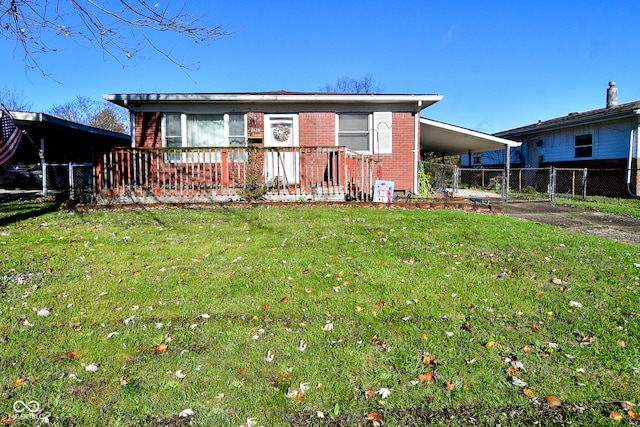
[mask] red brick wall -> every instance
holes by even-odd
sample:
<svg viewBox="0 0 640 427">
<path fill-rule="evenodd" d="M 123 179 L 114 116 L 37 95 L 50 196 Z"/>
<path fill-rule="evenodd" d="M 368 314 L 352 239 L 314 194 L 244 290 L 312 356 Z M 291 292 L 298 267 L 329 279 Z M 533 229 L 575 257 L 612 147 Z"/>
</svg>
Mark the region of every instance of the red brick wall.
<svg viewBox="0 0 640 427">
<path fill-rule="evenodd" d="M 299 114 L 299 138 L 300 146 L 308 147 L 319 146 L 335 146 L 335 113 L 331 112 L 304 112 Z"/>
<path fill-rule="evenodd" d="M 409 112 L 394 112 L 392 116 L 392 145 L 393 153 L 380 155 L 382 162 L 382 179 L 394 181 L 396 190 L 406 191 L 410 189 L 414 192 L 414 179 L 416 155 L 413 151 L 415 142 L 415 116 Z M 335 146 L 335 112 L 301 112 L 299 116 L 299 138 L 300 146 L 306 147 L 321 146 Z M 136 147 L 144 147 L 151 148 L 162 147 L 161 113 L 147 113 L 135 113 L 135 133 Z M 257 117 L 256 127 L 263 128 L 264 124 L 264 113 L 254 113 Z M 247 118 L 247 126 L 254 127 Z M 252 142 L 260 144 L 262 140 L 257 139 Z"/>
<path fill-rule="evenodd" d="M 415 192 L 413 179 L 414 175 L 416 154 L 412 151 L 415 149 L 415 116 L 409 112 L 394 112 L 392 116 L 392 154 L 384 154 L 380 156 L 382 163 L 382 179 L 394 181 L 395 190 L 402 190 L 406 193 L 409 188 Z"/>
<path fill-rule="evenodd" d="M 161 130 L 162 117 L 161 113 L 143 113 L 139 112 L 135 114 L 135 147 L 154 148 L 158 148 L 162 147 L 162 128 Z"/>
</svg>

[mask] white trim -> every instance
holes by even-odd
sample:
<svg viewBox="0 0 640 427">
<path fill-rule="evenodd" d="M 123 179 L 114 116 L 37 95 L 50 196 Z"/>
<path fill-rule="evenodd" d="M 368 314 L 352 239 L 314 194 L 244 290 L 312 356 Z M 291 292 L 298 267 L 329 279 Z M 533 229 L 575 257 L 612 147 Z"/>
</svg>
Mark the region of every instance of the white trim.
<svg viewBox="0 0 640 427">
<path fill-rule="evenodd" d="M 366 155 L 370 155 L 374 154 L 375 133 L 375 129 L 373 125 L 373 113 L 369 112 L 363 112 L 357 111 L 350 110 L 346 111 L 342 111 L 335 114 L 335 146 L 341 146 L 339 139 L 340 134 L 339 121 L 340 114 L 356 114 L 367 115 L 367 133 L 368 139 L 367 143 L 368 147 L 367 150 L 352 150 L 357 153 Z"/>
<path fill-rule="evenodd" d="M 285 120 L 291 120 L 292 128 L 292 135 L 291 135 L 293 147 L 299 147 L 299 118 L 297 113 L 289 113 L 285 114 L 264 114 L 264 147 L 274 147 L 279 145 L 273 145 L 273 140 L 271 132 L 271 125 L 272 121 L 280 119 Z"/>
<path fill-rule="evenodd" d="M 186 103 L 191 102 L 205 103 L 218 102 L 247 103 L 263 102 L 276 103 L 321 103 L 325 102 L 334 103 L 361 103 L 365 104 L 388 103 L 408 103 L 415 104 L 415 110 L 419 111 L 441 100 L 443 96 L 432 94 L 343 94 L 319 93 L 276 93 L 156 93 L 110 94 L 102 95 L 105 100 L 121 105 L 127 103 L 129 108 L 135 103 L 178 102 Z"/>
<path fill-rule="evenodd" d="M 389 111 L 385 112 L 373 112 L 373 125 L 374 133 L 373 137 L 374 139 L 372 148 L 373 154 L 392 154 L 392 133 L 393 129 L 392 116 L 392 112 Z"/>
<path fill-rule="evenodd" d="M 187 127 L 187 115 L 195 115 L 199 113 L 170 112 L 162 113 L 161 125 L 162 138 L 162 147 L 167 147 L 166 142 L 166 116 L 169 114 L 180 114 L 181 124 L 181 146 L 185 148 L 189 147 L 187 139 L 188 134 Z M 223 117 L 224 140 L 227 144 L 220 147 L 226 147 L 231 146 L 229 142 L 230 137 L 231 137 L 229 129 L 230 115 L 242 115 L 243 117 L 244 136 L 246 142 L 247 136 L 247 132 L 246 113 L 235 113 L 201 113 L 205 115 L 219 115 Z"/>
</svg>

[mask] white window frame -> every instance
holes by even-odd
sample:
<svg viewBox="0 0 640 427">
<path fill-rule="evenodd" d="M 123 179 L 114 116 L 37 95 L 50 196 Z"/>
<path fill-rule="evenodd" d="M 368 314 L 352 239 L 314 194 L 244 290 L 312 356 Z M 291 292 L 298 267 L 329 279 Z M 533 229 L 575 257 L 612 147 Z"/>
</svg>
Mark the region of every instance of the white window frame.
<svg viewBox="0 0 640 427">
<path fill-rule="evenodd" d="M 209 115 L 219 115 L 223 116 L 224 140 L 227 144 L 209 148 L 236 148 L 239 146 L 230 144 L 230 139 L 241 137 L 245 139 L 245 148 L 247 145 L 247 131 L 246 114 L 240 113 L 189 113 L 194 115 L 198 114 Z M 162 114 L 162 120 L 161 124 L 162 132 L 162 147 L 167 148 L 167 133 L 166 117 L 170 114 L 180 114 L 181 124 L 181 140 L 182 148 L 189 148 L 188 141 L 187 116 L 190 115 L 186 113 L 170 112 Z M 193 156 L 187 156 L 187 153 L 184 153 L 181 159 L 176 158 L 173 156 L 167 156 L 167 161 L 197 162 L 201 161 L 212 162 L 220 162 L 220 158 L 219 154 L 207 155 L 204 160 L 199 157 L 195 160 Z M 243 117 L 244 130 L 243 128 L 244 135 L 230 135 L 230 115 L 239 115 Z M 235 156 L 234 161 L 244 161 L 246 156 Z M 230 160 L 232 158 L 230 152 Z"/>
<path fill-rule="evenodd" d="M 367 115 L 368 122 L 367 126 L 368 140 L 368 146 L 367 150 L 353 150 L 359 153 L 368 155 L 375 154 L 392 154 L 392 112 L 367 112 L 345 111 L 336 113 L 335 118 L 335 138 L 337 146 L 341 146 L 340 141 L 340 133 L 344 134 L 347 132 L 340 132 L 340 114 L 356 114 Z"/>
</svg>

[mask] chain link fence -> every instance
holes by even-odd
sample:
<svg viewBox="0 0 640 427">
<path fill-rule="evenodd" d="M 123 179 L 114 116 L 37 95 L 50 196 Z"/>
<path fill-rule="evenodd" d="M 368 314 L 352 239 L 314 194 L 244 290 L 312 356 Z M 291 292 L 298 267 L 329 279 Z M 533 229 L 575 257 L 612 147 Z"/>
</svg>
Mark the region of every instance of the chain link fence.
<svg viewBox="0 0 640 427">
<path fill-rule="evenodd" d="M 426 197 L 446 194 L 449 191 L 457 186 L 458 175 L 456 173 L 456 166 L 448 164 L 435 163 L 429 162 L 419 162 L 418 168 L 419 174 L 419 187 L 415 195 Z"/>
<path fill-rule="evenodd" d="M 90 163 L 60 163 L 52 164 L 48 163 L 44 165 L 44 181 L 41 180 L 43 194 L 48 195 L 49 193 L 62 194 L 66 196 L 69 200 L 74 200 L 83 203 L 90 203 L 93 199 L 93 165 Z"/>
<path fill-rule="evenodd" d="M 509 196 L 540 199 L 548 199 L 553 202 L 556 197 L 575 198 L 584 199 L 588 196 L 621 197 L 628 197 L 625 169 L 550 168 L 514 168 L 509 170 L 508 181 L 505 169 L 456 168 L 458 187 L 453 188 L 455 193 L 460 188 L 471 188 L 497 192 L 503 194 L 503 201 Z M 508 185 L 508 195 L 505 190 Z"/>
</svg>

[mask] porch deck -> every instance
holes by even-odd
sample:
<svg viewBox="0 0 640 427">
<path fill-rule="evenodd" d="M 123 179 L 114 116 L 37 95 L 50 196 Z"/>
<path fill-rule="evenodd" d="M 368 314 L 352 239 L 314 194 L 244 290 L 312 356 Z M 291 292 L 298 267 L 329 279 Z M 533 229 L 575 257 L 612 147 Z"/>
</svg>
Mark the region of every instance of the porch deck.
<svg viewBox="0 0 640 427">
<path fill-rule="evenodd" d="M 201 149 L 159 149 L 125 148 L 111 150 L 103 155 L 96 167 L 94 189 L 97 202 L 134 203 L 225 202 L 246 200 L 294 201 L 324 200 L 328 201 L 347 200 L 372 200 L 373 188 L 380 171 L 376 159 L 349 150 L 344 147 L 288 147 L 284 148 L 244 147 Z"/>
</svg>

